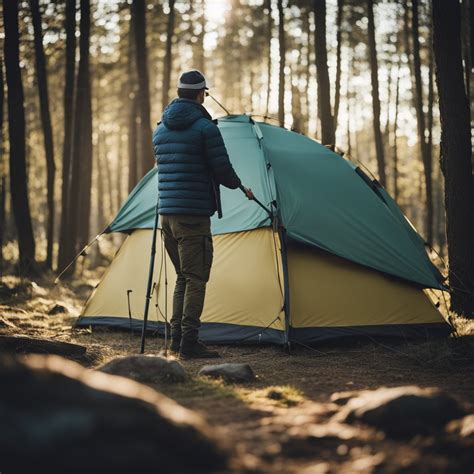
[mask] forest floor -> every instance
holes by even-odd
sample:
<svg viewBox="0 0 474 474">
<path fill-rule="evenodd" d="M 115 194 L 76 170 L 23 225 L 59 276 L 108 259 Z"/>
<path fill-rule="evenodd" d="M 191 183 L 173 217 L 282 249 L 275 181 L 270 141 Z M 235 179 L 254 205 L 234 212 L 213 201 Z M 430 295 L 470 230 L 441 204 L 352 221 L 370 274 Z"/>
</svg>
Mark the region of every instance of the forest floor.
<svg viewBox="0 0 474 474">
<path fill-rule="evenodd" d="M 330 400 L 334 393 L 410 385 L 440 388 L 458 400 L 468 413 L 474 413 L 474 323 L 465 322 L 463 329 L 465 336 L 454 340 L 406 341 L 345 340 L 312 348 L 296 348 L 290 356 L 275 346 L 218 346 L 223 362 L 248 362 L 257 376 L 257 381 L 250 384 L 228 384 L 199 377 L 196 372 L 208 361 L 181 361 L 192 378 L 188 383 L 155 387 L 181 404 L 198 412 L 214 427 L 233 449 L 236 457 L 253 472 L 286 473 L 427 472 L 474 472 L 474 449 L 468 454 L 465 446 L 434 434 L 430 436 L 417 436 L 409 441 L 392 439 L 368 427 L 351 426 L 337 422 L 337 415 L 343 408 Z M 0 335 L 24 335 L 86 345 L 88 357 L 78 361 L 89 368 L 96 368 L 117 356 L 138 353 L 140 342 L 138 335 L 106 330 L 73 329 L 73 325 L 82 305 L 95 283 L 93 279 L 76 280 L 73 284 L 55 286 L 47 278 L 20 282 L 16 277 L 4 277 L 0 295 Z M 159 353 L 163 346 L 163 338 L 149 337 L 148 353 Z M 65 313 L 48 314 L 57 304 L 65 306 Z"/>
</svg>

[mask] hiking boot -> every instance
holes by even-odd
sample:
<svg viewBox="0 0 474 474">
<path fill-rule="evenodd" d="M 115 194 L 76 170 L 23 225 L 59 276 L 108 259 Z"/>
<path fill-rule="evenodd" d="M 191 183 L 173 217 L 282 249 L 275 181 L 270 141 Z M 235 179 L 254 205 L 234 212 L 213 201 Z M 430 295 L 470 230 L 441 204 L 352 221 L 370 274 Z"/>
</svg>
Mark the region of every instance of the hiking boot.
<svg viewBox="0 0 474 474">
<path fill-rule="evenodd" d="M 204 344 L 199 341 L 189 341 L 183 340 L 181 344 L 180 353 L 180 357 L 184 359 L 201 358 L 219 358 L 220 356 L 217 351 L 209 350 Z"/>
<path fill-rule="evenodd" d="M 172 336 L 169 349 L 171 353 L 178 355 L 178 354 L 180 350 L 181 341 L 181 337 L 177 338 L 175 337 L 173 338 Z"/>
</svg>

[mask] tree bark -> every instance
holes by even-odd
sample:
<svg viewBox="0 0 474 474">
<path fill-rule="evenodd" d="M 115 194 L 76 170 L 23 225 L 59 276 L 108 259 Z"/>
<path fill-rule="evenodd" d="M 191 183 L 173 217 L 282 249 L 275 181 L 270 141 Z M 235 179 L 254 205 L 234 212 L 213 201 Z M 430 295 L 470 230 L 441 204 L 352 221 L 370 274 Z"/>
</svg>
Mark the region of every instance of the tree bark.
<svg viewBox="0 0 474 474">
<path fill-rule="evenodd" d="M 336 133 L 337 127 L 338 116 L 340 99 L 341 75 L 341 58 L 342 36 L 342 20 L 343 16 L 344 0 L 337 0 L 337 17 L 336 21 L 337 33 L 336 38 L 337 42 L 336 55 L 336 72 L 335 91 L 334 114 L 334 133 Z"/>
<path fill-rule="evenodd" d="M 428 242 L 431 246 L 433 238 L 433 209 L 432 186 L 432 162 L 425 135 L 426 128 L 425 123 L 425 116 L 423 110 L 423 100 L 421 71 L 420 48 L 419 39 L 418 0 L 412 0 L 412 30 L 415 86 L 415 101 L 417 120 L 418 138 L 424 173 L 426 200 L 425 236 Z"/>
<path fill-rule="evenodd" d="M 153 166 L 152 137 L 150 122 L 150 99 L 149 90 L 148 59 L 146 40 L 146 0 L 133 0 L 131 9 L 134 35 L 135 59 L 138 83 L 137 96 L 138 121 L 137 125 L 138 145 L 139 154 L 138 159 L 138 164 L 139 168 L 138 177 L 140 178 Z"/>
<path fill-rule="evenodd" d="M 163 110 L 168 104 L 169 100 L 169 93 L 171 76 L 172 66 L 172 45 L 174 32 L 175 10 L 174 3 L 175 5 L 175 0 L 170 0 L 168 2 L 170 11 L 168 15 L 167 30 L 163 75 L 162 103 Z"/>
<path fill-rule="evenodd" d="M 474 317 L 474 231 L 474 214 L 473 179 L 471 157 L 471 143 L 468 101 L 464 85 L 460 33 L 461 19 L 459 2 L 446 2 L 442 0 L 432 0 L 433 30 L 433 41 L 436 69 L 436 77 L 439 100 L 441 128 L 441 165 L 445 180 L 445 196 L 449 266 L 449 280 L 451 288 L 451 309 L 457 313 L 469 317 Z"/>
<path fill-rule="evenodd" d="M 135 26 L 133 20 L 130 23 L 128 55 L 128 95 L 129 99 L 128 110 L 129 114 L 128 123 L 128 188 L 129 193 L 134 188 L 138 181 L 138 167 L 137 126 L 137 105 L 136 90 L 135 86 L 136 82 L 135 59 L 134 34 Z"/>
<path fill-rule="evenodd" d="M 47 175 L 47 205 L 48 209 L 47 226 L 47 249 L 46 264 L 48 268 L 52 269 L 53 265 L 54 222 L 55 218 L 55 175 L 56 171 L 54 155 L 54 147 L 52 126 L 49 105 L 48 80 L 47 81 L 46 60 L 43 45 L 43 37 L 41 21 L 41 15 L 39 7 L 39 0 L 29 0 L 34 31 L 34 40 L 36 67 L 36 74 L 40 106 L 41 117 L 43 132 L 46 161 Z"/>
<path fill-rule="evenodd" d="M 69 263 L 68 259 L 72 253 L 70 243 L 72 239 L 70 232 L 71 217 L 72 217 L 70 206 L 70 182 L 73 128 L 74 107 L 75 61 L 76 39 L 75 35 L 76 27 L 76 0 L 66 0 L 66 12 L 65 21 L 66 43 L 65 73 L 64 94 L 64 130 L 61 197 L 61 215 L 59 245 L 58 258 L 58 268 L 62 269 Z"/>
<path fill-rule="evenodd" d="M 278 5 L 278 11 L 279 23 L 278 27 L 279 39 L 279 52 L 280 56 L 279 69 L 279 83 L 278 106 L 278 117 L 280 126 L 283 127 L 285 122 L 285 75 L 286 53 L 285 35 L 284 24 L 284 13 L 283 4 L 282 0 L 278 0 L 277 7 Z"/>
<path fill-rule="evenodd" d="M 393 193 L 394 199 L 397 203 L 399 197 L 398 176 L 398 151 L 397 130 L 398 126 L 399 106 L 400 79 L 400 62 L 397 67 L 396 91 L 395 100 L 395 110 L 393 128 L 394 137 L 393 142 L 393 162 L 392 166 L 393 182 Z"/>
<path fill-rule="evenodd" d="M 25 118 L 23 86 L 20 67 L 19 50 L 18 7 L 18 2 L 9 0 L 3 0 L 4 40 L 4 52 L 6 71 L 6 81 L 8 89 L 8 112 L 10 152 L 9 156 L 10 170 L 10 188 L 12 209 L 18 234 L 18 240 L 20 259 L 20 272 L 27 272 L 31 270 L 35 263 L 35 245 L 29 203 L 26 167 Z"/>
<path fill-rule="evenodd" d="M 367 0 L 368 18 L 368 39 L 369 53 L 371 72 L 372 97 L 373 115 L 373 126 L 377 163 L 380 184 L 385 187 L 386 181 L 385 161 L 383 141 L 380 125 L 380 104 L 379 91 L 377 55 L 375 37 L 375 30 L 373 6 L 373 0 Z"/>
<path fill-rule="evenodd" d="M 267 22 L 266 27 L 268 52 L 267 57 L 267 84 L 266 99 L 265 116 L 269 116 L 269 108 L 271 89 L 271 74 L 272 70 L 271 47 L 273 27 L 272 12 L 271 0 L 265 0 L 265 9 L 268 11 L 267 16 Z"/>
<path fill-rule="evenodd" d="M 70 233 L 73 244 L 71 248 L 72 252 L 68 260 L 73 258 L 79 247 L 85 246 L 89 238 L 90 218 L 92 162 L 92 127 L 91 94 L 89 56 L 90 30 L 90 0 L 80 0 L 80 9 L 81 13 L 80 24 L 80 37 L 79 44 L 80 56 L 76 84 L 74 131 L 72 155 L 71 191 L 70 210 L 72 214 L 70 228 Z"/>
<path fill-rule="evenodd" d="M 327 56 L 326 39 L 326 0 L 313 0 L 313 8 L 315 20 L 315 54 L 318 90 L 318 113 L 321 126 L 321 140 L 323 144 L 333 147 L 335 146 L 335 139 L 334 120 L 332 115 L 330 97 L 331 97 Z"/>
<path fill-rule="evenodd" d="M 5 170 L 3 159 L 4 153 L 3 133 L 4 115 L 5 87 L 4 89 L 3 60 L 3 56 L 0 59 L 0 283 L 2 283 L 3 277 L 3 249 L 5 225 L 6 190 L 6 182 L 4 170 Z"/>
</svg>

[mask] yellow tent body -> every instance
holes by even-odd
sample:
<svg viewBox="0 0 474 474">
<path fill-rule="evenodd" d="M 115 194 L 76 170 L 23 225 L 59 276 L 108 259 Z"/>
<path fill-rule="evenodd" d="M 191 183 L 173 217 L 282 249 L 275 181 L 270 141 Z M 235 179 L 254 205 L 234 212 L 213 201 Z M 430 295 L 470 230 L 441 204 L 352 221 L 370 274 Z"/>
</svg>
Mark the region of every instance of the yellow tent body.
<svg viewBox="0 0 474 474">
<path fill-rule="evenodd" d="M 434 329 L 445 330 L 440 314 L 424 291 L 412 285 L 313 248 L 292 244 L 287 249 L 287 262 L 282 261 L 280 235 L 269 227 L 255 230 L 214 236 L 214 261 L 208 285 L 200 335 L 206 342 L 267 342 L 284 343 L 290 340 L 308 343 L 328 338 L 354 334 L 395 335 L 421 335 Z M 152 235 L 152 229 L 135 230 L 125 241 L 86 304 L 79 321 L 81 325 L 94 324 L 141 329 Z M 174 269 L 163 247 L 160 233 L 158 231 L 153 296 L 148 315 L 149 328 L 163 330 L 165 320 L 170 320 L 175 279 Z M 285 304 L 284 265 L 287 265 L 289 296 Z M 285 306 L 288 302 L 292 306 L 288 319 L 285 314 Z"/>
</svg>

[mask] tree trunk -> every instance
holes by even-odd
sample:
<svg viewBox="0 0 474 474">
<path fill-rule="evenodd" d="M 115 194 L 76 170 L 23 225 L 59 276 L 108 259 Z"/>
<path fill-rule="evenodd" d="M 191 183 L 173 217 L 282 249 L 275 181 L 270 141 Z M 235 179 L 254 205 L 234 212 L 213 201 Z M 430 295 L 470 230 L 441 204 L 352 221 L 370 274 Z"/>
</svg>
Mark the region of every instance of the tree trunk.
<svg viewBox="0 0 474 474">
<path fill-rule="evenodd" d="M 373 0 L 367 0 L 368 14 L 368 39 L 369 53 L 371 72 L 372 97 L 373 115 L 373 125 L 376 154 L 380 184 L 385 187 L 386 183 L 385 161 L 383 141 L 380 125 L 380 101 L 379 94 L 378 71 L 377 53 L 376 49 L 373 4 Z"/>
<path fill-rule="evenodd" d="M 167 33 L 165 51 L 163 79 L 162 100 L 162 106 L 163 110 L 168 104 L 169 100 L 169 93 L 171 76 L 172 66 L 172 46 L 174 31 L 175 10 L 174 5 L 176 0 L 170 0 L 168 1 L 170 11 L 168 15 L 167 29 Z"/>
<path fill-rule="evenodd" d="M 43 37 L 39 4 L 39 0 L 29 0 L 34 31 L 34 40 L 36 67 L 36 74 L 38 89 L 45 150 L 47 174 L 47 205 L 48 209 L 47 226 L 47 249 L 46 264 L 48 268 L 52 269 L 53 265 L 54 222 L 55 214 L 55 202 L 54 195 L 56 167 L 55 166 L 53 136 L 50 112 L 49 107 L 49 98 L 45 55 L 43 47 Z"/>
<path fill-rule="evenodd" d="M 91 181 L 92 171 L 92 125 L 91 102 L 91 92 L 89 62 L 90 22 L 90 0 L 80 0 L 80 7 L 81 14 L 80 23 L 80 38 L 79 42 L 80 58 L 76 83 L 74 130 L 72 157 L 71 190 L 70 211 L 72 213 L 70 229 L 71 239 L 74 244 L 69 259 L 73 258 L 79 247 L 84 246 L 89 239 L 90 217 Z"/>
<path fill-rule="evenodd" d="M 266 28 L 268 46 L 267 63 L 267 84 L 266 99 L 265 116 L 269 116 L 269 108 L 271 89 L 271 75 L 272 69 L 271 48 L 273 25 L 271 0 L 265 0 L 265 9 L 268 11 L 267 16 L 267 30 Z"/>
<path fill-rule="evenodd" d="M 291 98 L 292 110 L 292 116 L 293 120 L 292 125 L 292 130 L 299 133 L 303 132 L 302 110 L 301 103 L 301 94 L 298 86 L 298 82 L 295 83 L 293 73 L 291 77 L 291 82 L 292 94 Z"/>
<path fill-rule="evenodd" d="M 121 124 L 120 128 L 118 140 L 118 159 L 117 166 L 115 171 L 116 193 L 116 198 L 114 214 L 118 212 L 123 201 L 123 184 L 122 177 L 124 166 L 124 153 L 122 140 L 123 134 L 123 129 Z"/>
<path fill-rule="evenodd" d="M 472 34 L 472 22 L 474 18 L 472 11 L 471 0 L 462 0 L 461 6 L 462 10 L 462 47 L 464 63 L 465 83 L 466 91 L 469 102 L 471 98 L 470 84 L 472 71 L 472 46 L 471 42 Z"/>
<path fill-rule="evenodd" d="M 10 153 L 9 157 L 10 167 L 10 188 L 12 209 L 18 233 L 18 240 L 20 259 L 20 272 L 32 270 L 35 263 L 35 245 L 29 203 L 26 164 L 25 121 L 24 96 L 20 65 L 19 50 L 18 7 L 18 2 L 9 0 L 3 0 L 4 40 L 4 49 L 6 72 L 6 81 L 8 89 L 8 110 Z"/>
<path fill-rule="evenodd" d="M 129 115 L 128 120 L 128 190 L 129 192 L 134 188 L 138 181 L 138 167 L 137 124 L 137 111 L 136 82 L 135 57 L 134 34 L 135 25 L 134 25 L 133 17 L 129 24 L 130 26 L 128 41 L 128 111 Z"/>
<path fill-rule="evenodd" d="M 394 200 L 398 202 L 399 193 L 398 180 L 398 148 L 397 133 L 398 123 L 399 109 L 400 75 L 400 63 L 398 63 L 397 70 L 396 88 L 395 103 L 395 110 L 393 128 L 394 137 L 393 140 L 393 172 L 392 170 L 393 178 L 393 192 Z"/>
<path fill-rule="evenodd" d="M 3 159 L 4 153 L 3 133 L 4 113 L 5 90 L 4 86 L 3 65 L 3 56 L 0 60 L 0 285 L 3 280 L 3 249 L 5 225 L 6 190 L 6 182 L 4 170 L 5 170 Z"/>
<path fill-rule="evenodd" d="M 75 18 L 76 12 L 76 0 L 66 0 L 66 13 L 65 20 L 66 42 L 65 74 L 64 91 L 64 131 L 63 152 L 62 175 L 61 198 L 61 215 L 59 245 L 58 260 L 58 268 L 62 269 L 69 263 L 68 258 L 73 252 L 71 251 L 73 238 L 70 232 L 70 227 L 72 215 L 70 205 L 71 165 L 74 105 L 75 63 L 76 37 L 75 38 L 76 22 Z"/>
<path fill-rule="evenodd" d="M 131 9 L 134 35 L 135 57 L 138 84 L 137 97 L 138 121 L 138 145 L 139 155 L 138 160 L 139 170 L 138 177 L 141 178 L 153 165 L 152 136 L 150 123 L 150 107 L 149 84 L 146 36 L 146 0 L 133 0 Z"/>
<path fill-rule="evenodd" d="M 433 221 L 432 176 L 432 167 L 431 156 L 426 142 L 425 133 L 426 129 L 425 124 L 425 118 L 423 110 L 423 97 L 422 88 L 421 69 L 418 18 L 418 0 L 412 0 L 412 28 L 413 48 L 414 68 L 415 90 L 415 100 L 417 120 L 418 138 L 424 173 L 426 200 L 426 209 L 425 236 L 428 242 L 431 246 L 433 238 Z"/>
<path fill-rule="evenodd" d="M 433 0 L 433 41 L 436 69 L 436 77 L 439 100 L 441 128 L 441 165 L 445 180 L 445 194 L 449 267 L 449 280 L 451 288 L 451 307 L 456 313 L 470 317 L 474 317 L 474 232 L 474 209 L 469 106 L 464 85 L 460 33 L 461 20 L 459 3 L 440 0 Z"/>
<path fill-rule="evenodd" d="M 326 0 L 314 0 L 313 6 L 315 21 L 315 52 L 318 92 L 318 113 L 321 126 L 321 140 L 323 144 L 333 147 L 335 146 L 335 139 L 334 120 L 332 116 L 330 98 L 331 97 L 327 56 L 326 39 Z"/>
<path fill-rule="evenodd" d="M 337 27 L 337 32 L 336 67 L 335 95 L 334 110 L 334 134 L 336 133 L 337 127 L 338 116 L 340 99 L 341 75 L 341 58 L 342 36 L 342 20 L 343 16 L 344 0 L 337 0 L 337 17 L 336 21 Z"/>
<path fill-rule="evenodd" d="M 286 48 L 285 41 L 284 18 L 283 0 L 278 0 L 278 11 L 279 23 L 278 27 L 279 39 L 279 52 L 280 56 L 279 69 L 279 83 L 278 106 L 278 117 L 280 126 L 284 127 L 285 119 L 285 78 Z"/>
<path fill-rule="evenodd" d="M 199 18 L 200 30 L 197 43 L 198 51 L 197 59 L 196 63 L 198 70 L 205 74 L 205 63 L 204 44 L 204 40 L 206 32 L 206 0 L 201 0 L 201 14 Z"/>
</svg>

